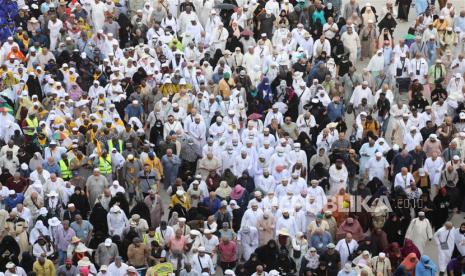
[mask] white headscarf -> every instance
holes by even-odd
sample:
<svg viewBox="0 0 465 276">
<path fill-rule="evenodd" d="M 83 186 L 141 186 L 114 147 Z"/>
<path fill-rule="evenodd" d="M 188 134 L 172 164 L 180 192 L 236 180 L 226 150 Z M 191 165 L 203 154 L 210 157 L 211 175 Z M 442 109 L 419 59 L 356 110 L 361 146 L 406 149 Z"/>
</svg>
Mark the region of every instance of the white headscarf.
<svg viewBox="0 0 465 276">
<path fill-rule="evenodd" d="M 375 143 L 375 146 L 381 149 L 383 153 L 384 154 L 388 152 L 391 148 L 390 146 L 385 139 L 380 137 L 380 138 L 377 139 Z M 380 142 L 384 142 L 383 146 L 382 144 L 381 146 Z"/>
<path fill-rule="evenodd" d="M 50 233 L 48 229 L 46 228 L 41 220 L 37 220 L 37 221 L 34 227 L 31 231 L 29 239 L 30 244 L 34 244 L 40 236 L 50 236 Z"/>
</svg>

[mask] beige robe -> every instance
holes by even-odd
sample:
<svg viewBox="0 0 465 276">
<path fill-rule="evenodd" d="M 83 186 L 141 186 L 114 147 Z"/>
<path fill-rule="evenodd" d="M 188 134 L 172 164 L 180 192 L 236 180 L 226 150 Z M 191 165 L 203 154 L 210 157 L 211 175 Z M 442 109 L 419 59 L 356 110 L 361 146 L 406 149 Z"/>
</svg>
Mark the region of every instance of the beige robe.
<svg viewBox="0 0 465 276">
<path fill-rule="evenodd" d="M 273 239 L 276 223 L 276 219 L 271 215 L 266 219 L 262 218 L 258 220 L 257 227 L 259 235 L 259 246 L 264 245 L 270 240 Z"/>
</svg>

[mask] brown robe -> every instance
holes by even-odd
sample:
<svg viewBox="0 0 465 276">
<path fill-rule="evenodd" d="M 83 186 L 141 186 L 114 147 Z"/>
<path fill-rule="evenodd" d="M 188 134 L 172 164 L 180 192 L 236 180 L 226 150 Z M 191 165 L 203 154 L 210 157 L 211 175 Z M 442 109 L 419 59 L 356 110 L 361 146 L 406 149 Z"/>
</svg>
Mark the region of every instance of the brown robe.
<svg viewBox="0 0 465 276">
<path fill-rule="evenodd" d="M 150 214 L 151 225 L 153 228 L 157 228 L 160 224 L 162 216 L 163 218 L 164 212 L 161 198 L 159 195 L 155 195 L 155 197 L 153 200 L 149 195 L 145 197 L 144 201 L 145 205 L 149 208 Z"/>
<path fill-rule="evenodd" d="M 268 218 L 269 219 L 264 219 L 263 217 L 258 220 L 257 227 L 259 235 L 259 246 L 265 245 L 268 241 L 274 238 L 274 232 L 276 224 L 276 219 L 270 214 Z"/>
</svg>

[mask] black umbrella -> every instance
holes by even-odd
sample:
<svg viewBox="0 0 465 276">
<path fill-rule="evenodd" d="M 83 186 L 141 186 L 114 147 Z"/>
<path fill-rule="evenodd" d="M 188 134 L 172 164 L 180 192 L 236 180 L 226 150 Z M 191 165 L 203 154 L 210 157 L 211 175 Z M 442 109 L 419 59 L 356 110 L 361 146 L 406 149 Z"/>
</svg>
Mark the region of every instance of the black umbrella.
<svg viewBox="0 0 465 276">
<path fill-rule="evenodd" d="M 232 10 L 236 8 L 237 6 L 233 4 L 225 3 L 221 3 L 223 4 L 218 4 L 213 7 L 213 8 L 221 10 Z"/>
</svg>

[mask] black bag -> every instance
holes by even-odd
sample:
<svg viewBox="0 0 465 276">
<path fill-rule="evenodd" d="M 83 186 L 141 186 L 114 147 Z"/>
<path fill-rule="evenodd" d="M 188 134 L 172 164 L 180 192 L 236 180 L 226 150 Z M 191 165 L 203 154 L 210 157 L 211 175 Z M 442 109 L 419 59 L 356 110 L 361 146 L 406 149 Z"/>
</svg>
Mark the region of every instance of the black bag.
<svg viewBox="0 0 465 276">
<path fill-rule="evenodd" d="M 301 256 L 301 250 L 295 250 L 294 248 L 293 253 L 293 258 L 295 259 L 299 259 Z"/>
<path fill-rule="evenodd" d="M 411 80 L 410 78 L 396 78 L 397 88 L 398 86 L 399 92 L 407 92 L 409 88 Z"/>
<path fill-rule="evenodd" d="M 351 252 L 350 249 L 350 248 L 347 242 L 346 241 L 346 245 L 348 250 L 349 255 L 348 258 L 349 261 L 353 261 L 357 256 L 356 256 L 355 252 Z"/>
<path fill-rule="evenodd" d="M 353 111 L 353 105 L 349 103 L 347 106 L 347 111 L 346 109 L 347 114 L 351 114 Z"/>
</svg>

